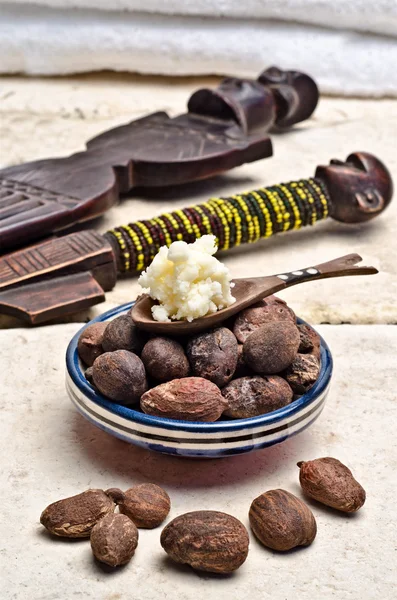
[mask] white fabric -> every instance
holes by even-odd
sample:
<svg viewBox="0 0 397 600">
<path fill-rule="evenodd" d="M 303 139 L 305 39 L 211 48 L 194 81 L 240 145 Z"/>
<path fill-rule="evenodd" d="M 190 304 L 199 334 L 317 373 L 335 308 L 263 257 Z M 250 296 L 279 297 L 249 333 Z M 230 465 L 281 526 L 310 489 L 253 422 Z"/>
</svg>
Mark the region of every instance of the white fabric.
<svg viewBox="0 0 397 600">
<path fill-rule="evenodd" d="M 28 3 L 44 5 L 60 8 L 86 8 L 116 11 L 120 10 L 175 15 L 187 15 L 217 17 L 261 19 L 273 19 L 302 22 L 337 28 L 349 28 L 355 30 L 377 32 L 382 34 L 397 35 L 397 0 L 111 0 L 7 0 L 14 4 Z"/>
<path fill-rule="evenodd" d="M 9 5 L 0 8 L 0 72 L 54 75 L 107 69 L 156 74 L 187 75 L 208 74 L 255 76 L 266 66 L 276 64 L 283 68 L 295 68 L 310 73 L 320 84 L 321 91 L 345 95 L 365 95 L 370 96 L 397 95 L 397 41 L 392 38 L 279 22 L 200 18 L 82 10 L 58 10 L 42 7 Z"/>
</svg>

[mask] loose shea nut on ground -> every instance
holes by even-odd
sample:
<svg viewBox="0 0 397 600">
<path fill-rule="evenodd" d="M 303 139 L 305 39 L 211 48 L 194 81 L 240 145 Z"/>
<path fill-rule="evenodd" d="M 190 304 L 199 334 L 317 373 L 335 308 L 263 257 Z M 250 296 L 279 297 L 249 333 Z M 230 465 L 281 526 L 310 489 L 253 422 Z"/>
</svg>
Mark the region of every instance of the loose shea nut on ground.
<svg viewBox="0 0 397 600">
<path fill-rule="evenodd" d="M 285 380 L 278 376 L 249 376 L 233 380 L 222 390 L 222 394 L 225 398 L 228 404 L 228 408 L 224 411 L 225 415 L 236 419 L 249 418 L 270 412 L 278 409 L 290 403 L 293 397 L 293 393 L 290 386 Z"/>
<path fill-rule="evenodd" d="M 295 394 L 304 394 L 312 387 L 318 378 L 320 370 L 320 364 L 317 358 L 311 354 L 298 354 L 292 363 L 286 370 L 283 375 Z"/>
<path fill-rule="evenodd" d="M 97 489 L 91 489 L 74 496 L 60 500 L 49 505 L 42 513 L 40 519 L 41 524 L 51 533 L 58 536 L 73 538 L 89 537 L 91 530 L 95 524 L 107 515 L 113 513 L 115 509 L 115 504 L 112 498 L 107 495 L 103 490 Z"/>
<path fill-rule="evenodd" d="M 178 379 L 162 384 L 147 391 L 141 398 L 141 407 L 144 412 L 151 415 L 174 419 L 209 422 L 218 420 L 227 406 L 226 400 L 223 397 L 220 390 L 216 385 L 209 381 L 200 377 L 187 377 L 189 378 Z"/>
<path fill-rule="evenodd" d="M 300 341 L 299 332 L 295 324 L 289 321 L 272 322 L 262 326 L 253 332 L 248 338 L 244 344 L 243 353 L 246 364 L 256 372 L 260 374 L 274 374 L 279 373 L 287 368 L 293 361 L 297 354 Z"/>
<path fill-rule="evenodd" d="M 136 326 L 132 320 L 131 315 L 129 314 L 119 316 L 108 323 L 103 335 L 102 345 L 105 352 L 112 352 L 118 350 L 127 350 L 136 354 L 139 354 L 143 347 L 145 339 L 143 334 Z"/>
<path fill-rule="evenodd" d="M 343 512 L 356 512 L 365 504 L 366 493 L 362 486 L 356 481 L 350 469 L 338 460 L 330 457 L 325 457 L 310 461 L 297 463 L 300 470 L 300 483 L 305 494 L 321 503 Z"/>
<path fill-rule="evenodd" d="M 138 543 L 139 534 L 136 526 L 127 516 L 120 514 L 110 514 L 101 519 L 93 528 L 91 532 L 90 539 L 91 547 L 94 555 L 97 560 L 110 566 L 115 567 L 128 563 L 133 556 Z"/>
<path fill-rule="evenodd" d="M 148 375 L 161 382 L 165 382 L 174 379 L 184 378 L 188 376 L 190 368 L 188 360 L 182 345 L 175 340 L 164 337 L 155 337 L 147 342 L 144 347 L 141 356 Z"/>
<path fill-rule="evenodd" d="M 276 489 L 262 494 L 252 502 L 249 512 L 250 525 L 256 537 L 265 546 L 278 551 L 286 551 L 298 546 L 306 546 L 311 544 L 316 536 L 317 528 L 315 518 L 307 505 L 292 494 L 284 490 Z"/>
<path fill-rule="evenodd" d="M 249 545 L 249 539 L 247 530 L 241 522 L 233 516 L 218 511 L 197 511 L 187 513 L 177 517 L 164 528 L 161 535 L 161 544 L 165 551 L 175 562 L 189 565 L 197 570 L 225 574 L 233 572 L 241 566 L 247 558 Z"/>
<path fill-rule="evenodd" d="M 141 484 L 129 489 L 125 492 L 123 501 L 119 505 L 119 510 L 133 521 L 137 527 L 151 529 L 160 525 L 165 519 L 169 513 L 171 506 L 170 498 L 166 492 L 157 484 Z"/>
<path fill-rule="evenodd" d="M 92 366 L 96 358 L 104 352 L 102 345 L 104 331 L 106 330 L 107 324 L 102 322 L 94 323 L 86 327 L 78 339 L 78 352 L 79 356 L 88 367 Z"/>
<path fill-rule="evenodd" d="M 93 366 L 93 382 L 100 392 L 112 400 L 127 405 L 127 406 L 138 402 L 141 396 L 147 389 L 147 383 L 145 369 L 141 359 L 136 355 L 126 350 L 118 350 L 113 352 L 107 352 L 96 359 Z"/>
<path fill-rule="evenodd" d="M 296 320 L 295 313 L 288 307 L 284 301 L 274 296 L 271 296 L 262 300 L 254 305 L 243 310 L 239 313 L 234 323 L 233 332 L 239 342 L 244 343 L 251 333 L 266 323 L 280 321 L 289 321 L 295 324 Z"/>
<path fill-rule="evenodd" d="M 227 382 L 231 380 L 236 369 L 238 358 L 238 346 L 237 341 L 233 333 L 228 329 L 223 326 L 212 331 L 195 335 L 189 342 L 187 346 L 187 355 L 194 375 L 198 377 L 202 377 L 211 381 L 219 387 L 224 386 Z"/>
</svg>

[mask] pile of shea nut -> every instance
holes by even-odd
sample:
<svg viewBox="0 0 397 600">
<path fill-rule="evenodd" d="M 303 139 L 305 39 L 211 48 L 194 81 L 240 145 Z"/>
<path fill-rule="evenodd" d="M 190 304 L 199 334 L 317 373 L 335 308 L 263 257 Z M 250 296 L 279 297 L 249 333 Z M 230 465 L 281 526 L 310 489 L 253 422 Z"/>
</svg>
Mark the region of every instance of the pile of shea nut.
<svg viewBox="0 0 397 600">
<path fill-rule="evenodd" d="M 79 356 L 88 368 L 85 373 L 88 381 L 107 398 L 115 402 L 141 410 L 150 415 L 190 421 L 216 421 L 222 416 L 234 419 L 248 418 L 273 411 L 287 405 L 310 389 L 318 378 L 320 367 L 320 337 L 309 325 L 297 325 L 294 312 L 279 298 L 270 296 L 237 314 L 233 321 L 211 330 L 184 338 L 157 336 L 150 337 L 135 326 L 129 313 L 118 317 L 108 323 L 100 322 L 89 325 L 80 336 L 78 343 Z"/>
<path fill-rule="evenodd" d="M 75 496 L 54 502 L 43 511 L 40 520 L 49 532 L 55 535 L 72 538 L 83 537 L 90 538 L 93 555 L 100 562 L 115 567 L 128 563 L 133 556 L 138 544 L 138 528 L 154 528 L 163 523 L 172 508 L 168 494 L 158 485 L 148 483 L 135 486 L 124 493 L 115 487 L 107 490 L 91 489 Z M 240 567 L 247 559 L 249 547 L 249 534 L 243 523 L 233 516 L 219 511 L 206 510 L 186 513 L 178 516 L 168 523 L 161 533 L 160 544 L 174 562 L 190 565 L 197 570 L 223 574 L 231 573 Z M 249 522 L 254 535 L 265 547 L 282 552 L 300 546 L 309 546 L 316 537 L 317 527 L 315 517 L 306 503 L 288 491 L 277 489 L 265 492 L 252 501 L 249 511 Z M 301 487 L 307 496 L 334 509 L 349 513 L 358 511 L 365 502 L 365 491 L 346 466 L 336 459 L 328 457 L 298 463 Z"/>
<path fill-rule="evenodd" d="M 79 356 L 87 366 L 86 376 L 91 384 L 112 401 L 137 408 L 150 415 L 181 420 L 211 422 L 222 418 L 240 419 L 254 417 L 282 408 L 310 389 L 318 378 L 320 367 L 320 337 L 309 325 L 297 325 L 295 313 L 280 298 L 270 296 L 245 309 L 219 327 L 195 335 L 180 337 L 149 336 L 135 326 L 130 314 L 120 316 L 108 323 L 99 322 L 86 327 L 78 341 Z M 153 316 L 159 320 L 184 319 L 190 321 L 232 304 L 234 300 L 231 294 L 233 284 L 227 268 L 212 255 L 216 250 L 214 236 L 204 236 L 192 244 L 176 241 L 169 248 L 163 247 L 140 278 L 141 283 L 158 303 L 152 308 Z"/>
</svg>

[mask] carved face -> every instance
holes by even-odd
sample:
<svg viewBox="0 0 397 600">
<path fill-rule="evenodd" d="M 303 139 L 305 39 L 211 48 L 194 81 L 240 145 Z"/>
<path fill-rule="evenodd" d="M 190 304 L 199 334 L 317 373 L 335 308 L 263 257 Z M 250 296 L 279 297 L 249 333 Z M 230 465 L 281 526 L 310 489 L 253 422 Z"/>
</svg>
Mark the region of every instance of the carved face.
<svg viewBox="0 0 397 600">
<path fill-rule="evenodd" d="M 258 130 L 267 130 L 274 124 L 276 116 L 276 105 L 273 93 L 258 82 L 246 79 L 226 78 L 220 84 L 216 90 L 206 89 L 199 90 L 192 95 L 188 104 L 189 111 L 196 114 L 206 115 L 223 120 L 233 120 L 240 126 L 229 131 L 228 134 L 233 137 L 240 136 L 242 131 L 245 135 Z"/>
<path fill-rule="evenodd" d="M 285 71 L 275 67 L 272 67 L 262 72 L 258 79 L 259 82 L 271 88 L 275 94 L 277 105 L 277 118 L 276 122 L 277 126 L 281 128 L 290 127 L 294 124 L 310 117 L 317 105 L 319 97 L 319 92 L 316 84 L 313 79 L 306 74 L 298 71 Z"/>
<path fill-rule="evenodd" d="M 338 221 L 349 223 L 357 223 L 369 220 L 381 213 L 390 203 L 393 192 L 393 183 L 389 172 L 382 162 L 372 155 L 364 152 L 358 152 L 348 156 L 345 162 L 337 160 L 332 160 L 330 166 L 319 166 L 316 171 L 316 176 L 326 183 L 332 203 L 331 216 Z"/>
</svg>

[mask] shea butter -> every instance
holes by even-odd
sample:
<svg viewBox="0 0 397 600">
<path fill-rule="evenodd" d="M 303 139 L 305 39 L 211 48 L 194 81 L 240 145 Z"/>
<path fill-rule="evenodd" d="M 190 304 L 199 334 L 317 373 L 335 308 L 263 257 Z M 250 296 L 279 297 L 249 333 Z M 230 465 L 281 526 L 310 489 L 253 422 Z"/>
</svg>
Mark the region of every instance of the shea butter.
<svg viewBox="0 0 397 600">
<path fill-rule="evenodd" d="M 168 322 L 172 320 L 184 320 L 190 321 L 218 311 L 231 305 L 236 301 L 231 292 L 233 285 L 228 268 L 213 256 L 217 250 L 215 235 L 205 235 L 190 244 L 183 241 L 175 241 L 168 248 L 164 246 L 159 251 L 148 268 L 140 276 L 139 283 L 152 298 L 159 302 L 152 307 L 152 314 L 155 321 Z"/>
</svg>

